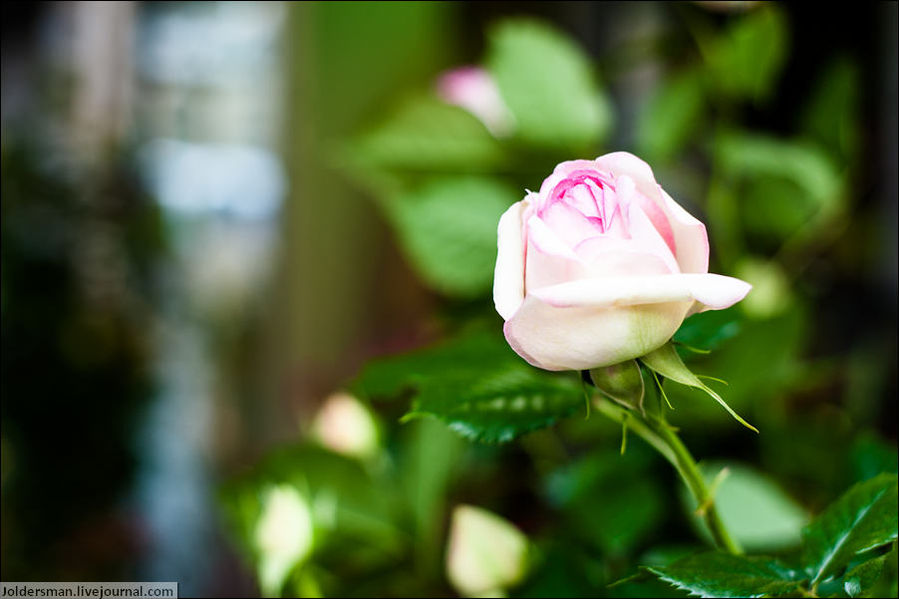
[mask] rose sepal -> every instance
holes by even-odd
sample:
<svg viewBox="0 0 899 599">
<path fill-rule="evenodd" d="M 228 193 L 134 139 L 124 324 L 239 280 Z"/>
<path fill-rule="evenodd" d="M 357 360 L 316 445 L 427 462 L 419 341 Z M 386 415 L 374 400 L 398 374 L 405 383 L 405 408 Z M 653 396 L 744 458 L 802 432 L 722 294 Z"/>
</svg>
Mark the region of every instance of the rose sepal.
<svg viewBox="0 0 899 599">
<path fill-rule="evenodd" d="M 640 367 L 636 360 L 629 360 L 618 364 L 590 369 L 589 372 L 590 378 L 599 391 L 622 406 L 645 415 L 644 403 L 645 387 Z"/>
<path fill-rule="evenodd" d="M 736 420 L 744 426 L 757 433 L 758 429 L 749 423 L 730 407 L 721 396 L 702 382 L 684 363 L 677 352 L 673 342 L 670 341 L 661 347 L 639 358 L 640 362 L 650 370 L 658 375 L 684 385 L 702 390 L 714 399 Z"/>
</svg>

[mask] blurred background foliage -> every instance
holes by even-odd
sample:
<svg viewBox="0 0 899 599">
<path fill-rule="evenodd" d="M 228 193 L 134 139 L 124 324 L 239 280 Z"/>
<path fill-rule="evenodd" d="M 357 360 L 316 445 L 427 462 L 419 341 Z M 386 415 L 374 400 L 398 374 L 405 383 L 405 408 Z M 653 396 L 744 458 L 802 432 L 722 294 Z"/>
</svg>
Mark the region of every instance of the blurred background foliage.
<svg viewBox="0 0 899 599">
<path fill-rule="evenodd" d="M 179 580 L 183 595 L 424 596 L 502 592 L 517 596 L 670 596 L 669 586 L 641 579 L 607 587 L 643 565 L 663 565 L 704 545 L 704 534 L 673 472 L 636 437 L 621 455 L 621 430 L 586 411 L 577 378 L 551 377 L 528 367 L 507 350 L 490 297 L 498 217 L 562 161 L 626 149 L 649 161 L 663 187 L 709 226 L 714 270 L 753 282 L 753 294 L 735 308 L 688 318 L 675 340 L 713 352 L 688 356 L 691 369 L 727 380 L 715 389 L 763 432 L 753 436 L 695 389 L 667 386 L 675 424 L 712 479 L 726 464 L 731 474 L 717 489 L 722 515 L 746 550 L 790 557 L 808 520 L 853 484 L 896 469 L 897 137 L 897 11 L 894 2 L 845 8 L 797 3 L 93 3 L 8 3 L 3 4 L 2 213 L 2 579 L 7 580 Z M 437 83 L 442 71 L 476 63 L 491 73 L 511 118 L 498 130 L 441 98 Z M 498 391 L 524 390 L 541 399 L 520 405 L 519 420 L 482 412 L 474 428 L 469 414 Z M 572 417 L 506 444 L 471 444 L 465 436 L 500 441 L 554 421 L 561 412 Z"/>
</svg>

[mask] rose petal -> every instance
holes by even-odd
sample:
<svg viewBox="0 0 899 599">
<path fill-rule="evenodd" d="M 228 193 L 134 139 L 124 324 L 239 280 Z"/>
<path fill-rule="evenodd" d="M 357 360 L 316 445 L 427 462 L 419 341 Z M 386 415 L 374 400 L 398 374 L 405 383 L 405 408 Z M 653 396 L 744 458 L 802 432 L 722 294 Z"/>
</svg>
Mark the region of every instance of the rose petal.
<svg viewBox="0 0 899 599">
<path fill-rule="evenodd" d="M 659 189 L 650 166 L 645 162 L 632 154 L 625 152 L 614 152 L 598 157 L 594 162 L 594 168 L 610 173 L 617 178 L 626 176 L 632 179 L 638 192 L 662 205 Z"/>
<path fill-rule="evenodd" d="M 549 370 L 584 369 L 614 364 L 643 355 L 659 347 L 672 337 L 691 308 L 698 303 L 712 309 L 722 309 L 742 299 L 750 289 L 750 285 L 735 278 L 706 274 L 674 274 L 653 276 L 627 276 L 573 281 L 529 292 L 516 313 L 503 327 L 506 338 L 515 351 L 532 365 Z"/>
<path fill-rule="evenodd" d="M 524 279 L 525 249 L 523 235 L 522 214 L 528 206 L 528 200 L 523 200 L 514 204 L 501 216 L 498 226 L 498 250 L 495 268 L 493 293 L 496 310 L 506 321 L 518 310 L 524 298 Z"/>
<path fill-rule="evenodd" d="M 673 256 L 677 255 L 677 245 L 669 218 L 657 199 L 651 199 L 637 189 L 634 179 L 626 175 L 621 175 L 616 180 L 617 192 L 624 202 L 638 205 L 652 224 L 654 228 L 664 241 Z"/>
<path fill-rule="evenodd" d="M 585 273 L 585 265 L 574 251 L 559 239 L 553 230 L 548 227 L 541 219 L 535 215 L 528 219 L 526 228 L 527 242 L 525 280 L 525 291 L 553 285 L 563 282 L 582 278 Z"/>
<path fill-rule="evenodd" d="M 517 312 L 504 326 L 505 337 L 515 351 L 533 366 L 549 370 L 579 370 L 614 364 L 643 355 L 661 346 L 675 333 L 690 306 L 690 302 L 673 302 L 634 306 L 582 307 L 558 308 L 542 301 L 534 295 L 529 294 Z"/>
<path fill-rule="evenodd" d="M 592 221 L 584 214 L 573 207 L 563 202 L 555 202 L 546 208 L 540 218 L 547 226 L 553 230 L 558 238 L 565 238 L 567 246 L 572 247 L 585 239 L 603 234 L 601 225 Z"/>
<path fill-rule="evenodd" d="M 690 214 L 659 187 L 663 199 L 665 203 L 664 208 L 673 232 L 677 249 L 676 257 L 682 273 L 708 273 L 709 254 L 710 252 L 708 238 L 705 225 Z"/>
<path fill-rule="evenodd" d="M 597 307 L 638 305 L 668 302 L 698 302 L 710 309 L 724 309 L 743 299 L 752 287 L 740 279 L 714 274 L 671 274 L 652 276 L 626 276 L 584 279 L 564 283 L 536 290 L 529 294 L 546 303 L 559 308 L 592 306 Z"/>
</svg>

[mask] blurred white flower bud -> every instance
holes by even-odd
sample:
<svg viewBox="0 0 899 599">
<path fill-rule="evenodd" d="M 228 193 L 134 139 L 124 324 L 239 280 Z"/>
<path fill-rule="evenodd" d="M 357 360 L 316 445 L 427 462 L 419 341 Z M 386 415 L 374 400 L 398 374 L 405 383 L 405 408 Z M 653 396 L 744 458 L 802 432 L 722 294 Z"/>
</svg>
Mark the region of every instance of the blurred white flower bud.
<svg viewBox="0 0 899 599">
<path fill-rule="evenodd" d="M 259 574 L 260 585 L 264 595 L 269 596 L 278 595 L 284 582 L 293 568 L 309 556 L 313 545 L 313 522 L 310 508 L 303 496 L 292 486 L 284 484 L 270 487 L 263 496 L 262 512 L 255 529 L 255 537 L 256 547 L 259 552 Z"/>
<path fill-rule="evenodd" d="M 349 393 L 339 392 L 333 394 L 326 399 L 315 418 L 312 430 L 314 438 L 324 446 L 334 452 L 353 457 L 365 458 L 374 455 L 378 449 L 378 427 L 370 410 Z"/>
<path fill-rule="evenodd" d="M 452 585 L 462 594 L 473 597 L 502 596 L 504 590 L 519 582 L 526 574 L 528 541 L 525 535 L 508 521 L 484 509 L 467 505 L 459 505 L 453 512 L 447 552 L 447 575 Z"/>
</svg>

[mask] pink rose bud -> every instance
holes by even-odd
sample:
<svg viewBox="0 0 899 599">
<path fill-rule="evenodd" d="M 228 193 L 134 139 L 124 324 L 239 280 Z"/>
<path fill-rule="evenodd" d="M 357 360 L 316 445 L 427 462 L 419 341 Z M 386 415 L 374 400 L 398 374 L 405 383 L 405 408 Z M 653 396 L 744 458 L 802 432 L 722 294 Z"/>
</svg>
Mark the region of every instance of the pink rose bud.
<svg viewBox="0 0 899 599">
<path fill-rule="evenodd" d="M 490 74 L 478 67 L 462 67 L 444 73 L 437 82 L 437 91 L 440 98 L 447 103 L 463 108 L 479 119 L 494 136 L 502 136 L 510 133 L 513 125 L 512 117 L 500 94 L 499 89 Z"/>
<path fill-rule="evenodd" d="M 666 344 L 689 314 L 709 309 L 725 309 L 744 298 L 752 286 L 739 279 L 708 273 L 709 246 L 705 226 L 682 208 L 656 183 L 650 166 L 630 153 L 616 152 L 592 160 L 562 162 L 542 184 L 539 193 L 529 192 L 526 198 L 510 207 L 500 219 L 494 285 L 494 300 L 497 311 L 505 319 L 504 333 L 511 347 L 530 364 L 548 370 L 579 370 L 611 365 L 644 355 Z"/>
</svg>

